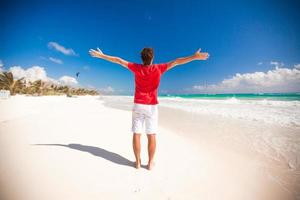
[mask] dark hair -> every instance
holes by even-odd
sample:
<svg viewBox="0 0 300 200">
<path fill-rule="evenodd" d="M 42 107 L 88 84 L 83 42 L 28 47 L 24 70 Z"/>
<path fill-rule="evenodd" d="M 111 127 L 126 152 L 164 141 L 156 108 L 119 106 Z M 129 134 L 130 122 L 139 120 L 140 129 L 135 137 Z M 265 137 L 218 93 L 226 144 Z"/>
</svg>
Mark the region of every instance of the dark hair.
<svg viewBox="0 0 300 200">
<path fill-rule="evenodd" d="M 143 62 L 144 65 L 150 65 L 154 55 L 154 52 L 152 48 L 151 48 L 145 47 L 147 48 L 143 48 L 143 50 L 141 52 L 141 58 Z"/>
</svg>

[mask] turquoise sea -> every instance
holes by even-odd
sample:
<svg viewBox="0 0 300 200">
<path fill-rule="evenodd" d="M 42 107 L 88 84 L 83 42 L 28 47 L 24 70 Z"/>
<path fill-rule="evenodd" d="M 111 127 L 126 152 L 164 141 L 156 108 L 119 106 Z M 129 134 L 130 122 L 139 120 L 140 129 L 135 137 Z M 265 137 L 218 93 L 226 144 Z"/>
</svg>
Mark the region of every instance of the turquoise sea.
<svg viewBox="0 0 300 200">
<path fill-rule="evenodd" d="M 233 119 L 264 123 L 287 127 L 300 128 L 300 93 L 254 93 L 230 94 L 169 94 L 159 95 L 158 101 L 160 106 L 184 111 L 195 114 L 220 116 Z M 121 104 L 129 110 L 131 109 L 134 97 L 132 96 L 112 96 L 109 100 L 110 102 L 114 102 L 119 105 Z"/>
<path fill-rule="evenodd" d="M 159 97 L 178 97 L 188 99 L 209 99 L 213 100 L 214 99 L 218 100 L 219 99 L 221 100 L 234 98 L 238 99 L 251 100 L 269 100 L 296 101 L 300 101 L 300 93 L 251 93 L 245 94 L 247 93 L 244 93 L 240 94 L 167 94 L 159 95 Z"/>
</svg>

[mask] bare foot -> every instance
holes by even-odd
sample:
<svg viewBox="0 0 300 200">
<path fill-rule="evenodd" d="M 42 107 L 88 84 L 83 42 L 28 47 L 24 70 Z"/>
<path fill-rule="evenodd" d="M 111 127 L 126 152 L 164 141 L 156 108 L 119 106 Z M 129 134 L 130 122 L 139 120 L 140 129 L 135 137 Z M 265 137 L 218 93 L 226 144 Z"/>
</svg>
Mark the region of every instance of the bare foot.
<svg viewBox="0 0 300 200">
<path fill-rule="evenodd" d="M 140 159 L 136 161 L 135 164 L 136 169 L 139 169 L 141 166 L 141 159 Z"/>
<path fill-rule="evenodd" d="M 148 170 L 152 170 L 155 164 L 154 161 L 149 161 L 147 167 Z"/>
</svg>

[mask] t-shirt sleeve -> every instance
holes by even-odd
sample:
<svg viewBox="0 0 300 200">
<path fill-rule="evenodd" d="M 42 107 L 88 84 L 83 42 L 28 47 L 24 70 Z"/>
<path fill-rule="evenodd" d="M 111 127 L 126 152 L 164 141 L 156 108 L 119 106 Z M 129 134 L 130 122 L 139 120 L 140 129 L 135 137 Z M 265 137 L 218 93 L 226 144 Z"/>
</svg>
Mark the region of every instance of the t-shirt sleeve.
<svg viewBox="0 0 300 200">
<path fill-rule="evenodd" d="M 137 71 L 137 64 L 135 63 L 129 62 L 128 65 L 128 69 L 134 73 Z"/>
<path fill-rule="evenodd" d="M 162 63 L 164 64 L 158 64 L 158 67 L 161 73 L 162 74 L 167 71 L 167 68 L 168 64 L 166 63 Z"/>
</svg>

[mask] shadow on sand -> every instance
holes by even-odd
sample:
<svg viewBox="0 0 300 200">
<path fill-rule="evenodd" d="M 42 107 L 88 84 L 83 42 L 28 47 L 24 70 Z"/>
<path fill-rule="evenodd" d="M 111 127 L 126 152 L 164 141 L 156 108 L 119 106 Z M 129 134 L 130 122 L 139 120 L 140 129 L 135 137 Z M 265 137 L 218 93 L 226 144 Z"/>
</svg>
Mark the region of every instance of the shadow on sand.
<svg viewBox="0 0 300 200">
<path fill-rule="evenodd" d="M 134 162 L 131 161 L 118 154 L 114 153 L 98 147 L 82 145 L 80 144 L 67 144 L 69 145 L 61 144 L 34 144 L 32 145 L 51 146 L 58 146 L 65 147 L 89 153 L 95 156 L 97 156 L 112 162 L 117 164 L 127 166 L 134 167 Z"/>
</svg>

